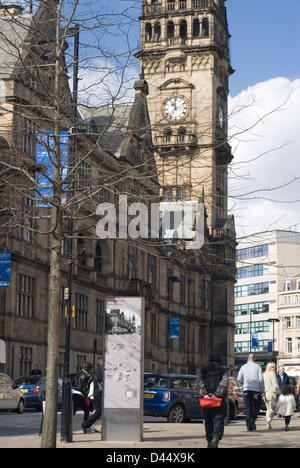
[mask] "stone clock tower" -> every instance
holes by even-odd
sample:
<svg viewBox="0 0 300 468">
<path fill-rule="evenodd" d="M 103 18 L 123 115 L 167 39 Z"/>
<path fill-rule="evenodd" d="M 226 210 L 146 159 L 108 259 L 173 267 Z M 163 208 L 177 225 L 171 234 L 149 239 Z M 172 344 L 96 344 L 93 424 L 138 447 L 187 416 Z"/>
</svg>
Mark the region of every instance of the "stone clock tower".
<svg viewBox="0 0 300 468">
<path fill-rule="evenodd" d="M 141 18 L 141 50 L 137 55 L 149 87 L 148 105 L 156 154 L 156 159 L 164 200 L 198 200 L 204 196 L 209 230 L 212 235 L 218 224 L 218 220 L 227 218 L 227 187 L 228 165 L 232 159 L 231 148 L 227 143 L 228 79 L 233 72 L 229 57 L 229 36 L 226 13 L 225 0 L 143 0 L 143 10 Z"/>
<path fill-rule="evenodd" d="M 183 200 L 204 201 L 207 217 L 207 225 L 205 249 L 193 252 L 193 257 L 186 264 L 186 271 L 192 288 L 199 280 L 209 288 L 207 296 L 211 302 L 203 310 L 204 302 L 198 305 L 191 321 L 190 330 L 198 330 L 204 333 L 208 325 L 211 350 L 227 357 L 227 363 L 234 364 L 234 309 L 235 253 L 236 244 L 234 218 L 228 215 L 228 166 L 232 159 L 231 148 L 228 143 L 228 82 L 233 70 L 230 64 L 229 51 L 229 37 L 225 0 L 143 0 L 143 9 L 141 19 L 141 49 L 137 56 L 140 60 L 142 72 L 149 86 L 148 107 L 162 198 L 167 201 Z M 191 279 L 193 271 L 197 272 L 199 279 Z M 206 293 L 197 287 L 202 300 Z"/>
</svg>

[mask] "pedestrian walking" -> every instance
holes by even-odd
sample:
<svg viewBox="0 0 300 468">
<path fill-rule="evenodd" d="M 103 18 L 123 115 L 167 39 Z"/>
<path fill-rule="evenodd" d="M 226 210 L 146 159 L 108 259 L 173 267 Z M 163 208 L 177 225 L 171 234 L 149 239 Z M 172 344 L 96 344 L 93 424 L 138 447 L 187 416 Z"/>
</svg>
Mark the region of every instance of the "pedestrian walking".
<svg viewBox="0 0 300 468">
<path fill-rule="evenodd" d="M 205 423 L 206 437 L 208 444 L 208 448 L 217 448 L 224 435 L 225 420 L 227 416 L 227 403 L 226 398 L 228 394 L 229 378 L 229 368 L 221 366 L 221 359 L 219 355 L 216 354 L 211 356 L 209 365 L 206 366 L 200 369 L 197 380 L 197 386 L 200 396 L 207 401 L 208 404 L 214 404 L 216 399 L 220 399 L 220 406 L 216 407 L 203 407 L 203 415 Z"/>
<path fill-rule="evenodd" d="M 90 388 L 90 392 L 89 396 L 93 401 L 94 407 L 94 411 L 87 420 L 83 422 L 82 427 L 83 432 L 86 433 L 88 429 L 92 427 L 97 420 L 101 418 L 102 410 L 102 384 L 103 378 L 102 371 L 103 363 L 102 359 L 98 359 L 97 364 L 97 368 L 92 375 L 92 382 Z M 99 431 L 94 431 L 97 432 Z"/>
<path fill-rule="evenodd" d="M 285 370 L 284 366 L 280 366 L 279 369 L 278 374 L 277 372 L 277 377 L 280 390 L 283 386 L 287 385 L 290 385 L 290 381 L 288 376 L 285 372 Z"/>
<path fill-rule="evenodd" d="M 264 393 L 264 382 L 262 370 L 260 366 L 255 363 L 255 355 L 251 352 L 248 357 L 248 362 L 241 369 L 238 376 L 238 380 L 243 384 L 245 405 L 246 411 L 246 425 L 248 431 L 256 431 L 256 421 L 261 408 L 262 400 L 262 393 Z"/>
<path fill-rule="evenodd" d="M 277 403 L 276 410 L 277 414 L 280 415 L 285 418 L 285 430 L 289 432 L 289 425 L 291 421 L 291 417 L 292 417 L 296 409 L 296 403 L 295 398 L 293 394 L 292 389 L 290 385 L 285 385 L 287 386 L 283 386 L 281 390 L 281 394 Z"/>
<path fill-rule="evenodd" d="M 264 400 L 265 398 L 266 408 L 267 408 L 266 417 L 267 429 L 272 429 L 271 423 L 276 413 L 276 409 L 277 399 L 281 392 L 279 386 L 278 380 L 276 374 L 276 364 L 271 362 L 272 363 L 268 363 L 266 370 L 264 374 L 265 395 Z"/>
<path fill-rule="evenodd" d="M 89 417 L 90 412 L 91 408 L 91 404 L 88 397 L 91 380 L 91 376 L 90 376 L 92 369 L 92 363 L 86 362 L 83 367 L 76 380 L 75 386 L 72 390 L 72 397 L 74 404 L 74 416 L 80 408 L 84 413 L 84 421 L 86 421 Z"/>
</svg>

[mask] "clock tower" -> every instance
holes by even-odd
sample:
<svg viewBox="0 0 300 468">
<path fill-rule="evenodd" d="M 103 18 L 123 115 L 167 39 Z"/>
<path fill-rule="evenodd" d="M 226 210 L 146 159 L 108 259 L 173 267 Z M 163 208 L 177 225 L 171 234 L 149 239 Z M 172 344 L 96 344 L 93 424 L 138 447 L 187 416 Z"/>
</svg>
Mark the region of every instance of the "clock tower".
<svg viewBox="0 0 300 468">
<path fill-rule="evenodd" d="M 164 200 L 202 200 L 204 196 L 209 231 L 212 235 L 221 221 L 227 219 L 227 192 L 228 166 L 232 159 L 231 149 L 227 142 L 228 132 L 228 80 L 233 71 L 230 64 L 229 53 L 229 36 L 225 4 L 225 0 L 143 0 L 143 9 L 141 19 L 141 49 L 137 56 L 140 60 L 142 69 L 149 86 L 148 106 L 155 149 L 158 172 Z"/>
</svg>

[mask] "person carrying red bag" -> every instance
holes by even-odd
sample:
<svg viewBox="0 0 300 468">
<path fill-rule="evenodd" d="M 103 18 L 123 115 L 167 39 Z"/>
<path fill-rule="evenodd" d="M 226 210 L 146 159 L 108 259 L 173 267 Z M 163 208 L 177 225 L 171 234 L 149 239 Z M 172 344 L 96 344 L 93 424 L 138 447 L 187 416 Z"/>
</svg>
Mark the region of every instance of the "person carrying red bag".
<svg viewBox="0 0 300 468">
<path fill-rule="evenodd" d="M 225 420 L 227 416 L 227 399 L 229 383 L 230 369 L 221 365 L 221 357 L 217 354 L 215 354 L 210 357 L 210 364 L 200 369 L 197 380 L 197 386 L 201 399 L 208 401 L 202 403 L 204 421 L 205 421 L 206 438 L 208 443 L 208 448 L 218 448 L 220 440 L 222 440 L 224 434 Z"/>
</svg>

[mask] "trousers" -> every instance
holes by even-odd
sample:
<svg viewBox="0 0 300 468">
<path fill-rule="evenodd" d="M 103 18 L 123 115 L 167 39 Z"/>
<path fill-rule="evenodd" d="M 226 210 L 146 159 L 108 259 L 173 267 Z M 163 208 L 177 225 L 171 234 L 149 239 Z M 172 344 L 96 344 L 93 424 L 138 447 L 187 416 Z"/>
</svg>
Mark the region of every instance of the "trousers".
<svg viewBox="0 0 300 468">
<path fill-rule="evenodd" d="M 221 407 L 217 408 L 203 408 L 203 416 L 205 424 L 206 436 L 207 441 L 211 441 L 216 435 L 220 441 L 223 438 L 224 434 L 225 420 L 227 416 L 227 407 L 226 400 L 223 399 Z"/>
<path fill-rule="evenodd" d="M 252 431 L 252 425 L 251 423 L 256 421 L 261 408 L 262 401 L 262 397 L 260 392 L 250 391 L 244 391 L 244 397 L 246 412 L 246 424 L 248 429 Z"/>
<path fill-rule="evenodd" d="M 94 404 L 95 412 L 92 413 L 87 420 L 86 419 L 82 425 L 85 429 L 86 429 L 90 428 L 97 420 L 101 418 L 102 410 L 102 401 L 101 397 L 99 398 L 95 398 L 94 400 Z"/>
</svg>

